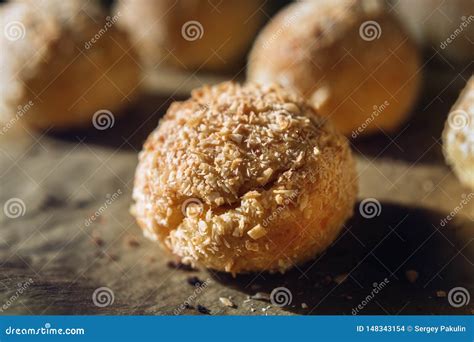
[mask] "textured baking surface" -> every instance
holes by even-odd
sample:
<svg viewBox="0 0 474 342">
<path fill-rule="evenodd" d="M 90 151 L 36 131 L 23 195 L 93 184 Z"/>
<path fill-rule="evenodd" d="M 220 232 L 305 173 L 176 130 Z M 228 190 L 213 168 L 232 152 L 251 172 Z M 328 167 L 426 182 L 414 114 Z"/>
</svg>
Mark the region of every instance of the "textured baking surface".
<svg viewBox="0 0 474 342">
<path fill-rule="evenodd" d="M 450 289 L 459 286 L 466 288 L 474 295 L 473 263 L 474 259 L 474 200 L 468 202 L 446 226 L 440 223 L 471 193 L 460 185 L 443 161 L 440 138 L 445 117 L 472 70 L 453 70 L 441 60 L 438 66 L 451 71 L 447 74 L 439 72 L 433 66 L 428 70 L 423 95 L 415 111 L 416 116 L 390 137 L 383 135 L 356 141 L 354 145 L 361 179 L 360 200 L 375 197 L 381 204 L 379 215 L 371 219 L 365 218 L 355 209 L 355 218 L 349 222 L 338 240 L 324 255 L 283 275 L 253 274 L 236 277 L 202 270 L 190 271 L 168 267 L 169 259 L 158 246 L 142 237 L 140 230 L 129 212 L 133 177 L 141 144 L 169 105 L 169 100 L 149 95 L 130 108 L 131 115 L 117 120 L 111 129 L 71 132 L 66 135 L 36 135 L 17 124 L 0 138 L 1 207 L 11 198 L 22 199 L 25 209 L 24 216 L 10 218 L 0 209 L 0 304 L 11 302 L 3 314 L 200 314 L 209 308 L 211 314 L 276 315 L 303 314 L 348 314 L 370 294 L 375 285 L 388 279 L 388 284 L 359 314 L 472 314 L 473 303 L 459 308 L 451 307 L 446 296 Z M 282 285 L 292 293 L 292 303 L 281 308 L 268 302 L 268 293 Z M 114 292 L 114 303 L 103 308 L 94 305 L 92 298 L 95 289 L 107 286 Z M 18 286 L 31 279 L 31 283 L 16 297 Z M 221 298 L 230 298 L 236 307 L 226 306 Z M 179 309 L 186 300 L 191 308 Z M 257 299 L 246 299 L 260 292 Z M 19 139 L 14 130 L 24 137 Z"/>
</svg>

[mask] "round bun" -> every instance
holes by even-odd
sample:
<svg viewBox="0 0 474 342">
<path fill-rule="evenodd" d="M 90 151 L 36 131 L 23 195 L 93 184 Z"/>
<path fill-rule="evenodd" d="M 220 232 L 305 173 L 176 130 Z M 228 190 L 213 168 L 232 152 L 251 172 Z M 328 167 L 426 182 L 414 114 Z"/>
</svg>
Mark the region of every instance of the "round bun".
<svg viewBox="0 0 474 342">
<path fill-rule="evenodd" d="M 8 3 L 0 9 L 0 28 L 4 34 L 0 35 L 0 45 L 2 49 L 0 56 L 1 71 L 0 76 L 0 120 L 9 122 L 21 118 L 22 122 L 39 129 L 61 129 L 92 124 L 92 116 L 99 110 L 116 111 L 132 97 L 139 82 L 139 69 L 133 59 L 133 51 L 125 34 L 115 28 L 116 17 L 107 18 L 100 7 L 96 6 L 95 2 L 85 2 L 78 0 L 43 0 L 39 1 L 24 0 Z"/>
<path fill-rule="evenodd" d="M 474 24 L 474 1 L 470 0 L 451 0 L 447 1 L 443 0 L 392 0 L 394 11 L 411 34 L 433 54 L 433 49 L 451 60 L 459 63 L 466 62 L 472 62 L 474 55 L 473 51 L 474 29 L 470 26 Z"/>
<path fill-rule="evenodd" d="M 443 134 L 443 150 L 448 164 L 451 165 L 455 173 L 462 183 L 474 190 L 474 76 L 471 77 L 451 111 L 446 122 Z"/>
<path fill-rule="evenodd" d="M 264 17 L 260 8 L 264 3 L 260 0 L 233 0 L 219 1 L 197 0 L 120 0 L 116 8 L 116 14 L 121 16 L 120 25 L 130 33 L 134 43 L 137 47 L 145 65 L 153 67 L 165 65 L 191 70 L 196 69 L 218 70 L 227 69 L 237 64 L 244 64 L 245 54 L 263 21 Z"/>
<path fill-rule="evenodd" d="M 219 85 L 195 90 L 189 100 L 172 104 L 156 130 L 149 136 L 139 157 L 133 194 L 135 204 L 132 210 L 147 237 L 162 242 L 167 249 L 182 258 L 184 263 L 199 264 L 212 269 L 234 273 L 253 271 L 284 271 L 294 265 L 310 259 L 327 248 L 337 237 L 345 221 L 351 216 L 357 190 L 355 166 L 347 140 L 339 134 L 303 100 L 278 86 L 249 84 L 242 86 L 232 83 L 224 83 Z"/>
<path fill-rule="evenodd" d="M 249 56 L 248 80 L 259 82 L 276 82 L 296 90 L 310 101 L 322 115 L 330 117 L 341 132 L 346 135 L 356 136 L 382 130 L 387 131 L 394 131 L 407 116 L 417 94 L 420 81 L 420 62 L 417 50 L 400 26 L 386 11 L 382 3 L 375 0 L 313 0 L 294 3 L 285 8 L 267 25 L 259 36 Z"/>
</svg>

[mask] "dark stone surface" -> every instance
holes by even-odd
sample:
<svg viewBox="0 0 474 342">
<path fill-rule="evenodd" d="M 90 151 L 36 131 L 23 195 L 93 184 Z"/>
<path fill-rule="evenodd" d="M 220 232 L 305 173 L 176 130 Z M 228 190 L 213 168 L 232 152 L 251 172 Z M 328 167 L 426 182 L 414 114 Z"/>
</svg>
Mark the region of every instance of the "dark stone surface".
<svg viewBox="0 0 474 342">
<path fill-rule="evenodd" d="M 341 236 L 327 252 L 307 264 L 298 266 L 286 274 L 248 274 L 233 278 L 229 275 L 205 270 L 188 270 L 168 264 L 171 259 L 157 245 L 144 239 L 129 212 L 137 154 L 147 134 L 153 129 L 171 101 L 148 94 L 131 105 L 126 117 L 116 120 L 114 127 L 103 131 L 93 129 L 59 134 L 30 132 L 19 123 L 0 139 L 1 206 L 14 197 L 24 202 L 25 215 L 10 219 L 0 210 L 0 307 L 5 304 L 2 314 L 202 314 L 204 306 L 211 314 L 272 315 L 305 314 L 350 314 L 372 291 L 375 283 L 379 284 L 387 278 L 388 284 L 361 310 L 359 314 L 472 314 L 474 300 L 460 308 L 451 307 L 445 294 L 455 287 L 464 287 L 474 296 L 473 261 L 474 201 L 465 206 L 446 227 L 440 223 L 462 200 L 462 195 L 470 192 L 462 188 L 444 163 L 439 139 L 444 120 L 469 71 L 450 71 L 442 83 L 435 71 L 426 80 L 422 98 L 409 122 L 396 133 L 366 138 L 352 143 L 358 156 L 360 180 L 360 200 L 373 196 L 382 203 L 380 215 L 372 219 L 363 218 L 356 207 L 354 219 L 347 223 Z M 281 308 L 266 301 L 246 298 L 258 292 L 268 293 L 282 285 L 291 291 L 292 303 Z M 112 289 L 114 302 L 101 308 L 93 303 L 93 294 L 100 286 Z M 107 197 L 120 192 L 117 198 L 90 224 L 86 220 L 106 205 Z M 411 284 L 405 277 L 406 270 L 417 270 L 419 277 Z M 218 297 L 231 297 L 237 308 L 224 307 Z M 198 277 L 203 284 L 190 285 L 188 277 Z"/>
</svg>

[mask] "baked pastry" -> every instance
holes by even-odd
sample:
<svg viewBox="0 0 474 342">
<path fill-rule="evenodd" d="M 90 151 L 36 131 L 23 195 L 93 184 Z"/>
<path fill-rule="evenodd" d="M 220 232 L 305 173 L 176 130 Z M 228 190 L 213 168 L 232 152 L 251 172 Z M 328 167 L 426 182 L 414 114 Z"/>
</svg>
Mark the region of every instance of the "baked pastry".
<svg viewBox="0 0 474 342">
<path fill-rule="evenodd" d="M 443 134 L 443 150 L 447 163 L 452 167 L 454 172 L 464 185 L 474 190 L 474 76 L 471 77 L 451 111 L 446 122 Z"/>
<path fill-rule="evenodd" d="M 394 131 L 406 117 L 417 95 L 420 81 L 420 61 L 417 50 L 395 19 L 387 13 L 380 0 L 313 0 L 294 3 L 285 8 L 271 20 L 258 37 L 249 57 L 248 68 L 248 80 L 259 82 L 277 82 L 296 90 L 310 101 L 322 115 L 331 117 L 338 129 L 344 134 L 355 138 L 360 135 L 380 131 Z"/>
<path fill-rule="evenodd" d="M 416 38 L 418 42 L 425 46 L 431 54 L 437 51 L 452 61 L 460 63 L 466 62 L 470 63 L 474 58 L 474 50 L 473 46 L 474 38 L 474 1 L 470 0 L 419 0 L 415 1 L 409 0 L 392 0 L 394 11 L 410 32 Z"/>
<path fill-rule="evenodd" d="M 94 1 L 85 2 L 78 0 L 20 0 L 2 5 L 0 12 L 0 28 L 4 34 L 0 35 L 1 52 L 0 57 L 0 119 L 5 122 L 21 119 L 23 123 L 41 129 L 51 128 L 60 129 L 93 124 L 92 119 L 95 113 L 102 110 L 110 115 L 117 115 L 119 109 L 133 97 L 140 80 L 139 68 L 134 59 L 134 52 L 126 35 L 115 27 L 116 17 L 108 17 Z"/>
<path fill-rule="evenodd" d="M 168 250 L 182 258 L 183 263 L 199 264 L 212 269 L 234 273 L 253 271 L 284 271 L 296 264 L 306 261 L 327 248 L 335 239 L 341 230 L 343 223 L 351 216 L 357 190 L 355 166 L 347 140 L 337 132 L 302 99 L 278 86 L 250 84 L 243 86 L 232 83 L 224 83 L 211 87 L 204 87 L 193 92 L 189 100 L 172 104 L 156 130 L 149 136 L 139 157 L 133 193 L 135 203 L 132 210 L 145 235 L 162 243 Z"/>
<path fill-rule="evenodd" d="M 166 65 L 189 70 L 198 69 L 217 70 L 228 69 L 236 64 L 244 64 L 245 54 L 264 19 L 263 13 L 260 9 L 263 5 L 263 0 L 228 0 L 224 1 L 208 0 L 119 0 L 115 10 L 121 17 L 119 24 L 130 33 L 134 43 L 138 49 L 145 65 L 153 67 Z"/>
</svg>

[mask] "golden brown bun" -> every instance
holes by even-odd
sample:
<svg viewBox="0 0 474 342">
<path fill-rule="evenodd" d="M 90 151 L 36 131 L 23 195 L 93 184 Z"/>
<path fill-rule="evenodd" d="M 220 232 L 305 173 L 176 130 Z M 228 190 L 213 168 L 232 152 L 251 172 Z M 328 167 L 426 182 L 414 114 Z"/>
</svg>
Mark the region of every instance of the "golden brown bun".
<svg viewBox="0 0 474 342">
<path fill-rule="evenodd" d="M 120 23 L 130 34 L 140 53 L 145 64 L 154 67 L 166 64 L 185 69 L 205 69 L 214 70 L 227 69 L 239 63 L 244 64 L 245 54 L 264 19 L 260 8 L 264 3 L 260 0 L 233 0 L 219 1 L 197 0 L 120 0 L 116 8 L 116 13 L 120 13 L 122 19 Z"/>
<path fill-rule="evenodd" d="M 432 55 L 435 49 L 443 55 L 456 62 L 471 62 L 474 58 L 474 1 L 472 0 L 401 0 L 392 0 L 393 4 L 393 10 L 407 28 L 419 42 L 425 46 Z"/>
<path fill-rule="evenodd" d="M 195 90 L 188 101 L 173 103 L 155 131 L 149 136 L 139 157 L 133 194 L 135 204 L 132 210 L 147 237 L 159 241 L 169 250 L 187 263 L 200 264 L 213 269 L 235 273 L 253 271 L 283 271 L 324 251 L 335 239 L 352 212 L 357 190 L 355 166 L 347 140 L 339 134 L 303 100 L 277 86 L 241 85 L 225 83 L 219 85 Z"/>
<path fill-rule="evenodd" d="M 381 130 L 394 131 L 406 117 L 417 95 L 420 78 L 420 60 L 415 47 L 397 23 L 385 10 L 380 1 L 360 0 L 314 0 L 295 3 L 282 10 L 264 29 L 257 39 L 249 57 L 248 77 L 250 81 L 265 82 L 276 82 L 295 89 L 312 102 L 322 115 L 331 117 L 338 129 L 346 135 L 356 136 Z"/>
<path fill-rule="evenodd" d="M 8 33 L 0 35 L 0 44 L 1 48 L 0 61 L 2 67 L 0 75 L 0 117 L 4 122 L 21 118 L 22 122 L 40 129 L 50 128 L 61 129 L 92 124 L 92 118 L 95 112 L 104 109 L 114 113 L 132 98 L 139 83 L 139 69 L 133 58 L 134 54 L 125 33 L 118 31 L 113 17 L 106 21 L 105 13 L 93 2 L 85 2 L 78 0 L 43 0 L 39 1 L 23 0 L 4 5 L 0 13 L 0 29 Z M 19 116 L 19 109 L 25 107 L 28 103 L 33 103 L 26 112 Z"/>
<path fill-rule="evenodd" d="M 453 169 L 455 173 L 464 185 L 474 189 L 474 76 L 471 77 L 451 111 L 446 122 L 443 134 L 443 149 L 447 162 Z"/>
</svg>

